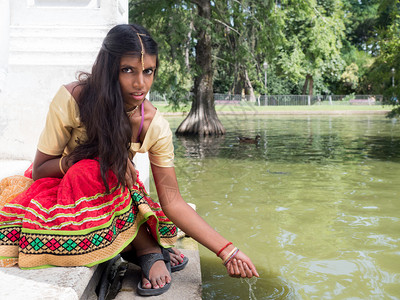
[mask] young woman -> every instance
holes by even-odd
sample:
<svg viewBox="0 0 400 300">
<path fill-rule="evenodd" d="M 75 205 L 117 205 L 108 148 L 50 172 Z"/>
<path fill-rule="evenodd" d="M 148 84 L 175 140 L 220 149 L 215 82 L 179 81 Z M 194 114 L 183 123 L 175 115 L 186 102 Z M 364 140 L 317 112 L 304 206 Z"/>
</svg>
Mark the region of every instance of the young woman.
<svg viewBox="0 0 400 300">
<path fill-rule="evenodd" d="M 174 157 L 171 131 L 167 122 L 158 111 L 145 97 L 152 85 L 159 64 L 157 45 L 146 30 L 138 25 L 116 25 L 106 36 L 91 73 L 82 73 L 77 81 L 61 87 L 50 105 L 45 127 L 40 137 L 32 169 L 27 171 L 24 177 L 5 178 L 0 185 L 0 203 L 6 203 L 0 212 L 0 254 L 3 266 L 18 263 L 21 268 L 39 268 L 49 266 L 91 266 L 111 259 L 120 253 L 131 258 L 134 250 L 137 263 L 142 267 L 143 279 L 137 291 L 143 295 L 160 294 L 169 288 L 171 280 L 170 271 L 182 269 L 187 260 L 177 250 L 169 251 L 164 250 L 172 247 L 176 237 L 176 225 L 222 259 L 229 275 L 236 277 L 246 277 L 259 276 L 250 259 L 207 224 L 181 197 L 173 164 Z M 149 198 L 131 160 L 136 152 L 148 152 L 157 192 L 161 207 Z"/>
</svg>

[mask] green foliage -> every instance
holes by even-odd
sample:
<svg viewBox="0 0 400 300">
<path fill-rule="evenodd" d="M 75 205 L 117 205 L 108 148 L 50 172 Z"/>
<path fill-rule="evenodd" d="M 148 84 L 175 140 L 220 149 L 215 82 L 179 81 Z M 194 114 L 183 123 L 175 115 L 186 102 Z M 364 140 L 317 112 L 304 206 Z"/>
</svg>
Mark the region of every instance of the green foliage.
<svg viewBox="0 0 400 300">
<path fill-rule="evenodd" d="M 355 98 L 355 94 L 353 93 L 350 94 L 345 96 L 342 100 L 342 102 L 349 102 L 350 100 L 354 100 Z"/>
<path fill-rule="evenodd" d="M 303 1 L 281 0 L 226 0 L 212 1 L 211 24 L 199 19 L 194 1 L 186 0 L 130 0 L 130 21 L 141 24 L 149 29 L 159 44 L 161 66 L 152 90 L 167 96 L 168 100 L 176 106 L 188 100 L 189 93 L 193 88 L 193 83 L 197 70 L 195 59 L 196 29 L 209 24 L 212 43 L 212 52 L 214 79 L 214 92 L 221 93 L 250 92 L 251 88 L 246 80 L 246 74 L 256 95 L 265 94 L 301 94 L 306 75 L 312 76 L 315 94 L 335 93 L 340 94 L 355 93 L 360 94 L 384 94 L 387 102 L 393 102 L 394 97 L 400 98 L 400 51 L 399 0 L 307 0 Z M 267 76 L 269 88 L 265 89 L 263 62 L 268 62 Z"/>
<path fill-rule="evenodd" d="M 354 90 L 358 87 L 359 81 L 359 72 L 358 74 L 359 69 L 358 65 L 355 63 L 351 63 L 351 64 L 347 66 L 341 76 L 341 80 L 345 86 L 349 88 L 349 90 Z"/>
<path fill-rule="evenodd" d="M 341 0 L 319 1 L 309 0 L 294 4 L 290 1 L 282 1 L 281 14 L 284 23 L 282 31 L 284 38 L 284 42 L 278 46 L 279 53 L 275 60 L 278 66 L 282 71 L 291 81 L 296 82 L 303 80 L 307 74 L 314 80 L 329 78 L 338 80 L 344 66 L 344 62 L 340 54 L 340 50 L 342 46 L 342 39 L 344 35 L 343 13 L 340 9 L 341 4 Z M 324 91 L 315 88 L 315 92 L 320 93 Z M 320 88 L 327 89 L 320 84 Z"/>
<path fill-rule="evenodd" d="M 194 62 L 194 42 L 191 36 L 193 30 L 194 8 L 190 1 L 180 0 L 173 1 L 167 0 L 149 0 L 145 1 L 137 0 L 130 0 L 130 22 L 140 24 L 147 28 L 158 43 L 159 49 L 160 67 L 155 81 L 152 90 L 160 94 L 166 95 L 168 100 L 175 107 L 179 106 L 179 103 L 187 103 L 189 92 L 192 86 L 193 78 L 195 73 Z"/>
<path fill-rule="evenodd" d="M 376 41 L 380 50 L 379 55 L 371 67 L 365 81 L 371 86 L 371 90 L 375 93 L 379 93 L 384 95 L 384 101 L 398 106 L 398 100 L 396 103 L 395 99 L 399 99 L 400 93 L 399 75 L 400 67 L 400 2 L 393 0 L 385 0 L 380 3 L 377 19 L 382 26 L 377 30 L 378 34 L 376 38 Z"/>
</svg>

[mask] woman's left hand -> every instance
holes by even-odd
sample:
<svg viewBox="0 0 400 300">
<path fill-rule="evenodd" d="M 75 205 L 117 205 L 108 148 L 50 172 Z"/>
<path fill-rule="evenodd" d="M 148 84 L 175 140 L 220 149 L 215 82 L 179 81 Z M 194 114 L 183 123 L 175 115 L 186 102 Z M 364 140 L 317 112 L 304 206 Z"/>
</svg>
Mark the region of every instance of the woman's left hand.
<svg viewBox="0 0 400 300">
<path fill-rule="evenodd" d="M 259 277 L 259 275 L 254 265 L 251 261 L 243 252 L 239 251 L 227 264 L 226 266 L 229 276 L 234 277 L 250 278 L 254 276 Z"/>
<path fill-rule="evenodd" d="M 137 178 L 137 174 L 134 163 L 128 158 L 126 172 L 125 176 L 126 184 L 128 188 L 132 188 L 133 186 L 136 182 Z"/>
</svg>

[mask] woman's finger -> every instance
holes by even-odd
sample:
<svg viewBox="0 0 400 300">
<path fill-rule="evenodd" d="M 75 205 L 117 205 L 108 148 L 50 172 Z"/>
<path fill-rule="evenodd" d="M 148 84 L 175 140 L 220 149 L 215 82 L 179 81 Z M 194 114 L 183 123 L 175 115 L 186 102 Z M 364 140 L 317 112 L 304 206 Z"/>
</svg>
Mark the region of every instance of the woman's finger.
<svg viewBox="0 0 400 300">
<path fill-rule="evenodd" d="M 235 258 L 232 259 L 233 270 L 234 268 L 234 273 L 236 276 L 240 276 L 240 271 L 237 263 L 237 259 Z"/>
<path fill-rule="evenodd" d="M 129 169 L 129 173 L 132 181 L 132 186 L 135 182 L 136 184 L 137 178 L 137 174 L 136 169 L 134 163 L 130 160 L 128 161 L 128 165 L 127 169 Z"/>
<path fill-rule="evenodd" d="M 253 273 L 252 272 L 246 263 L 247 262 L 243 262 L 243 267 L 247 277 L 249 278 L 253 277 Z"/>
<path fill-rule="evenodd" d="M 228 273 L 229 276 L 234 277 L 234 270 L 231 262 L 229 262 L 226 266 Z"/>
<path fill-rule="evenodd" d="M 238 260 L 237 263 L 240 274 L 240 276 L 244 278 L 245 277 L 247 277 L 247 275 L 244 269 L 244 268 L 243 264 L 241 260 Z"/>
</svg>

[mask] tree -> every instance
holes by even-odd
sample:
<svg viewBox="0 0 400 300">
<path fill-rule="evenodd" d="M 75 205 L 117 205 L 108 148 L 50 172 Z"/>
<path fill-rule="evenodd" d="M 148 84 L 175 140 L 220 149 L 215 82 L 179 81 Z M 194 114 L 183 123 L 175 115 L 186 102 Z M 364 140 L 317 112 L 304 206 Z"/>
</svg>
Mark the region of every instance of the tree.
<svg viewBox="0 0 400 300">
<path fill-rule="evenodd" d="M 379 50 L 379 54 L 371 68 L 368 76 L 366 79 L 372 86 L 375 92 L 383 94 L 386 101 L 395 105 L 392 113 L 388 115 L 392 117 L 396 115 L 400 115 L 400 108 L 399 104 L 400 94 L 399 74 L 400 68 L 400 5 L 399 1 L 393 0 L 383 0 L 380 4 L 377 17 L 377 33 L 376 41 Z"/>
<path fill-rule="evenodd" d="M 189 98 L 188 93 L 192 86 L 194 94 L 191 109 L 188 115 L 175 132 L 182 135 L 220 135 L 226 132 L 216 114 L 213 93 L 213 74 L 211 52 L 211 0 L 177 0 L 171 1 L 165 0 L 131 1 L 131 20 L 142 24 L 152 31 L 160 46 L 160 56 L 162 63 L 159 73 L 164 72 L 154 83 L 154 89 L 173 97 L 169 100 L 176 104 L 185 99 Z M 191 55 L 195 39 L 195 54 L 194 59 Z M 192 84 L 194 78 L 194 87 Z"/>
<path fill-rule="evenodd" d="M 278 60 L 278 64 L 289 78 L 295 81 L 305 77 L 303 89 L 303 94 L 313 94 L 313 83 L 315 79 L 327 77 L 334 77 L 339 78 L 344 63 L 340 55 L 341 43 L 344 31 L 344 25 L 342 19 L 342 12 L 340 9 L 341 0 L 314 0 L 295 2 L 288 0 L 284 1 L 282 0 L 279 13 L 282 17 L 285 23 L 282 30 L 285 38 L 283 45 L 279 46 L 280 50 Z"/>
<path fill-rule="evenodd" d="M 159 48 L 160 65 L 157 71 L 157 77 L 152 87 L 152 91 L 164 95 L 173 106 L 176 107 L 183 102 L 187 102 L 189 92 L 193 84 L 193 79 L 191 67 L 193 58 L 190 54 L 193 47 L 193 41 L 191 36 L 193 29 L 191 25 L 193 21 L 193 6 L 189 1 L 181 0 L 169 1 L 171 0 L 130 0 L 130 22 L 140 24 L 147 28 L 152 34 L 153 38 L 158 42 Z"/>
<path fill-rule="evenodd" d="M 190 112 L 175 132 L 180 135 L 220 135 L 225 134 L 225 130 L 217 115 L 215 109 L 213 89 L 213 76 L 211 50 L 211 36 L 210 32 L 211 28 L 211 4 L 210 0 L 192 0 L 197 5 L 198 15 L 200 18 L 196 25 L 195 24 L 197 41 L 196 46 L 196 64 L 199 69 L 195 77 L 194 88 L 194 96 Z"/>
<path fill-rule="evenodd" d="M 214 64 L 216 70 L 215 74 L 216 80 L 213 85 L 222 93 L 227 93 L 242 94 L 242 92 L 249 96 L 250 100 L 255 100 L 256 91 L 265 93 L 264 87 L 263 76 L 264 71 L 262 66 L 265 61 L 270 61 L 270 65 L 272 66 L 275 49 L 280 41 L 280 30 L 277 24 L 274 13 L 275 1 L 271 0 L 260 1 L 250 0 L 223 0 L 215 2 L 215 6 L 213 11 L 214 29 L 215 35 L 213 46 L 213 54 L 215 58 Z"/>
</svg>

